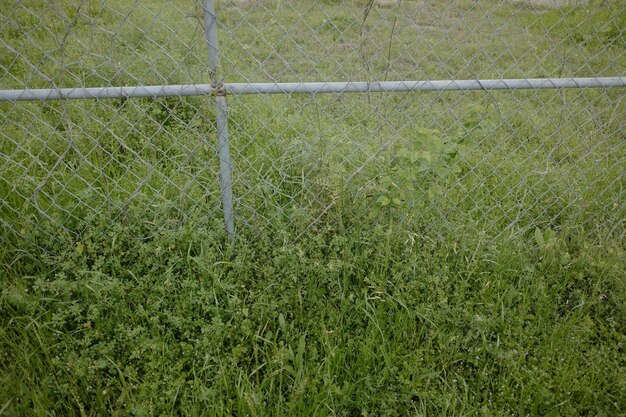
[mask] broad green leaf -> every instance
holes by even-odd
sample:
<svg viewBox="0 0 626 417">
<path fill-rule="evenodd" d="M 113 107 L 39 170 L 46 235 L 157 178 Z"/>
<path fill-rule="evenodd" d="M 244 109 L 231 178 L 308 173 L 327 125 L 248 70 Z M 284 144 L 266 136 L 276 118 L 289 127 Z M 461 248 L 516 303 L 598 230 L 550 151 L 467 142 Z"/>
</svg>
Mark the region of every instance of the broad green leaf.
<svg viewBox="0 0 626 417">
<path fill-rule="evenodd" d="M 284 315 L 281 313 L 280 313 L 278 318 L 281 329 L 286 336 L 287 330 L 286 323 Z"/>
<path fill-rule="evenodd" d="M 449 174 L 450 170 L 448 166 L 444 165 L 438 165 L 435 170 L 435 173 L 438 177 L 443 179 L 444 178 Z"/>
<path fill-rule="evenodd" d="M 543 234 L 539 228 L 537 226 L 534 233 L 536 242 L 539 247 L 543 248 L 545 244 L 543 236 Z"/>
<path fill-rule="evenodd" d="M 431 137 L 432 135 L 432 131 L 429 129 L 421 127 L 418 127 L 416 130 L 417 137 L 421 139 L 427 139 Z"/>
<path fill-rule="evenodd" d="M 390 204 L 390 200 L 388 196 L 384 195 L 382 195 L 377 199 L 377 203 L 384 207 Z"/>
<path fill-rule="evenodd" d="M 428 194 L 429 198 L 433 199 L 433 198 L 442 194 L 443 193 L 443 189 L 439 186 L 438 185 L 434 185 L 428 189 Z"/>
<path fill-rule="evenodd" d="M 429 162 L 433 161 L 433 156 L 430 152 L 426 151 L 421 151 L 420 154 L 420 158 L 421 158 Z"/>
<path fill-rule="evenodd" d="M 457 153 L 457 145 L 455 144 L 450 144 L 445 147 L 444 152 L 446 155 L 453 156 Z"/>
<path fill-rule="evenodd" d="M 298 351 L 298 357 L 302 358 L 304 356 L 306 344 L 306 336 L 304 335 L 302 335 L 299 340 Z"/>
</svg>

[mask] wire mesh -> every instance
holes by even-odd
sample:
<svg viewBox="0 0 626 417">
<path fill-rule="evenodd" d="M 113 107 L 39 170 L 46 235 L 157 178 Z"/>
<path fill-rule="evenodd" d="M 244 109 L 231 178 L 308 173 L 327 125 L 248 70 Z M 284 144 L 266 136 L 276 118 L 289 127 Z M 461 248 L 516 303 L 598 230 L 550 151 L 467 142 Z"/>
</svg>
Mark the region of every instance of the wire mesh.
<svg viewBox="0 0 626 417">
<path fill-rule="evenodd" d="M 296 237 L 323 228 L 337 229 L 365 221 L 381 225 L 400 221 L 408 235 L 441 228 L 493 237 L 540 228 L 581 227 L 592 233 L 624 235 L 626 162 L 623 89 L 579 89 L 565 90 L 456 91 L 387 93 L 227 96 L 235 227 L 240 236 L 278 229 Z M 626 7 L 619 1 L 522 0 L 518 1 L 317 0 L 225 0 L 215 2 L 220 56 L 219 80 L 226 83 L 518 79 L 622 76 L 626 62 L 625 47 Z M 11 242 L 22 237 L 37 245 L 66 236 L 77 240 L 93 221 L 120 222 L 144 237 L 160 226 L 177 227 L 191 220 L 222 227 L 217 134 L 217 106 L 211 96 L 134 98 L 0 103 L 0 208 L 3 240 Z M 11 0 L 0 4 L 0 89 L 191 85 L 210 83 L 202 1 Z"/>
</svg>

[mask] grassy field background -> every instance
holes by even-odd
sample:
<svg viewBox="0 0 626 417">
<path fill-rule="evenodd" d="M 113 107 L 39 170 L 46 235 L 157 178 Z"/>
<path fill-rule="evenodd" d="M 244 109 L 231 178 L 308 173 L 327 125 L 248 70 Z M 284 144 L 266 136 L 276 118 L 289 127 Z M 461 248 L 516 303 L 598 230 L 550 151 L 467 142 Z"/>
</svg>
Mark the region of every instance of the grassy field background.
<svg viewBox="0 0 626 417">
<path fill-rule="evenodd" d="M 16 103 L 0 103 L 0 212 L 2 289 L 0 303 L 0 415 L 191 415 L 490 416 L 623 415 L 625 404 L 626 189 L 625 108 L 623 89 L 605 90 L 524 91 L 228 97 L 237 235 L 236 246 L 229 246 L 221 215 L 214 105 L 211 97 Z M 541 7 L 521 1 L 407 1 L 368 9 L 369 1 L 240 1 L 217 1 L 223 81 L 306 81 L 624 76 L 626 9 L 619 1 L 593 1 L 579 6 Z M 199 2 L 55 1 L 20 0 L 0 3 L 0 88 L 145 85 L 209 82 Z"/>
</svg>

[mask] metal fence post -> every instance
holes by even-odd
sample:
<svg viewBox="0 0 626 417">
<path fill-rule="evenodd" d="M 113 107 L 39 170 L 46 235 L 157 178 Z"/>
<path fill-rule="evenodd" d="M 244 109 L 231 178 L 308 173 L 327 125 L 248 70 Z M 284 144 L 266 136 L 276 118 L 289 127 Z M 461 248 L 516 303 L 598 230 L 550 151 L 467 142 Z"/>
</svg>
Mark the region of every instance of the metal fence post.
<svg viewBox="0 0 626 417">
<path fill-rule="evenodd" d="M 232 243 L 234 240 L 234 220 L 232 196 L 232 163 L 230 157 L 230 148 L 228 136 L 228 110 L 225 93 L 221 89 L 221 81 L 217 80 L 217 75 L 219 67 L 219 54 L 217 32 L 217 22 L 214 5 L 214 0 L 204 0 L 203 5 L 203 12 L 208 50 L 209 62 L 209 67 L 212 89 L 217 92 L 216 96 L 217 112 L 217 130 L 220 165 L 220 185 L 223 207 L 225 226 Z"/>
</svg>

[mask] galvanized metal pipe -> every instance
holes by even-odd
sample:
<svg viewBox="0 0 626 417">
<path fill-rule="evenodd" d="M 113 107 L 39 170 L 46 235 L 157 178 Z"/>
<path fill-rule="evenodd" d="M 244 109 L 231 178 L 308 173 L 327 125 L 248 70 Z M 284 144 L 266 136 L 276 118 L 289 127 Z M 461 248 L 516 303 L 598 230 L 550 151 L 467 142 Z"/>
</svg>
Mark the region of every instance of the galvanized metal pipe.
<svg viewBox="0 0 626 417">
<path fill-rule="evenodd" d="M 343 93 L 433 91 L 511 90 L 538 89 L 599 88 L 611 88 L 626 87 L 626 77 L 598 77 L 594 78 L 562 78 L 516 79 L 458 80 L 362 82 L 311 82 L 289 83 L 226 83 L 214 89 L 211 84 L 148 86 L 43 89 L 28 89 L 0 90 L 0 101 L 23 101 L 89 99 L 112 99 L 142 97 L 187 96 L 197 96 L 214 94 L 218 91 L 233 95 L 252 94 L 300 94 Z"/>
<path fill-rule="evenodd" d="M 226 100 L 225 93 L 217 90 L 218 83 L 217 76 L 219 65 L 219 56 L 217 26 L 217 20 L 214 7 L 214 0 L 204 0 L 203 5 L 203 13 L 206 31 L 206 40 L 208 48 L 209 68 L 211 83 L 211 92 L 216 92 L 217 119 L 218 152 L 220 163 L 220 188 L 221 192 L 225 227 L 232 243 L 235 237 L 233 204 L 232 189 L 232 163 L 230 157 L 230 148 L 228 130 L 228 108 Z"/>
<path fill-rule="evenodd" d="M 450 80 L 428 81 L 394 81 L 372 82 L 325 82 L 303 83 L 266 83 L 224 84 L 224 90 L 230 94 L 282 94 L 305 93 L 351 93 L 384 92 L 435 91 L 503 90 L 532 89 L 592 88 L 626 87 L 626 77 L 605 77 L 603 78 L 558 78 L 536 79 L 506 79 L 484 80 Z"/>
<path fill-rule="evenodd" d="M 204 0 L 203 5 L 203 12 L 205 27 L 205 36 L 208 48 L 209 68 L 210 76 L 213 88 L 217 85 L 217 73 L 219 65 L 219 55 L 217 29 L 217 20 L 213 0 Z"/>
<path fill-rule="evenodd" d="M 58 100 L 97 99 L 118 99 L 131 98 L 154 97 L 181 96 L 191 96 L 210 95 L 213 90 L 210 84 L 201 84 L 199 85 L 177 85 L 155 86 L 136 86 L 114 87 L 72 88 L 48 89 L 0 90 L 0 101 L 35 101 Z"/>
<path fill-rule="evenodd" d="M 218 106 L 217 123 L 218 145 L 218 152 L 220 163 L 220 187 L 222 195 L 223 208 L 226 231 L 227 231 L 232 241 L 234 238 L 234 219 L 232 189 L 232 164 L 230 154 L 230 150 L 228 128 L 228 110 L 225 94 L 218 94 L 216 98 L 217 108 Z"/>
</svg>

